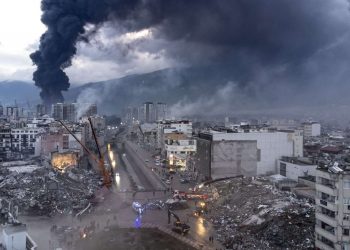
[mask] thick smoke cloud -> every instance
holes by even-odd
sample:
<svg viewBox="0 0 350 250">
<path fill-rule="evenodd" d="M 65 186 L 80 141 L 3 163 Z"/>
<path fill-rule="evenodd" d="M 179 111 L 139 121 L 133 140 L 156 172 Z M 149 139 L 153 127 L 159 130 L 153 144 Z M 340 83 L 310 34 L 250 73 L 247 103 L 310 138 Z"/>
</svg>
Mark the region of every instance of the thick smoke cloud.
<svg viewBox="0 0 350 250">
<path fill-rule="evenodd" d="M 63 101 L 62 91 L 67 91 L 70 85 L 68 76 L 63 70 L 71 65 L 72 58 L 76 53 L 76 44 L 80 41 L 88 41 L 88 36 L 92 34 L 95 29 L 86 30 L 85 27 L 88 24 L 98 25 L 106 20 L 112 11 L 116 17 L 123 17 L 128 12 L 128 8 L 131 8 L 135 1 L 107 1 L 81 0 L 77 1 L 73 0 L 43 0 L 41 8 L 43 12 L 42 21 L 47 27 L 47 31 L 41 36 L 39 50 L 31 54 L 30 56 L 34 64 L 38 66 L 33 76 L 35 83 L 41 90 L 40 96 L 46 104 L 49 104 Z"/>
<path fill-rule="evenodd" d="M 34 82 L 42 89 L 41 96 L 46 104 L 62 100 L 62 92 L 69 88 L 69 79 L 63 70 L 71 65 L 71 61 L 76 52 L 77 42 L 88 42 L 107 21 L 116 30 L 108 36 L 120 36 L 126 33 L 148 29 L 152 32 L 152 38 L 133 44 L 122 44 L 118 45 L 123 51 L 117 61 L 123 61 L 130 53 L 126 50 L 138 50 L 155 54 L 162 50 L 162 55 L 173 59 L 187 66 L 210 66 L 214 75 L 223 72 L 224 78 L 218 77 L 218 88 L 227 86 L 228 82 L 235 82 L 235 94 L 242 88 L 246 95 L 265 92 L 265 97 L 273 97 L 266 86 L 272 86 L 276 89 L 293 86 L 299 86 L 303 88 L 308 85 L 313 87 L 326 79 L 321 74 L 334 56 L 334 50 L 345 62 L 348 58 L 338 47 L 345 47 L 349 25 L 347 2 L 342 0 L 328 1 L 311 0 L 307 1 L 275 0 L 266 1 L 224 0 L 217 1 L 195 0 L 118 0 L 42 0 L 43 15 L 42 20 L 48 27 L 47 32 L 42 36 L 39 50 L 30 56 L 38 68 L 34 75 Z M 338 75 L 336 79 L 328 76 L 327 81 L 342 81 L 343 77 Z M 299 92 L 292 87 L 294 95 Z M 226 98 L 228 103 L 230 98 Z"/>
</svg>

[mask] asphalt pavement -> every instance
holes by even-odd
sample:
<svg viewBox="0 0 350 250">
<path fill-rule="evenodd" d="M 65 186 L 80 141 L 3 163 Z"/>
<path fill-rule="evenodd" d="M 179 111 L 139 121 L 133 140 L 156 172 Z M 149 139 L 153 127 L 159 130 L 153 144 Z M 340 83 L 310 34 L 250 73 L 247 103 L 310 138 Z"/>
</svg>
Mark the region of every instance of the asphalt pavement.
<svg viewBox="0 0 350 250">
<path fill-rule="evenodd" d="M 200 217 L 194 216 L 193 212 L 195 207 L 194 201 L 188 201 L 189 209 L 181 210 L 176 210 L 176 214 L 179 216 L 182 221 L 190 225 L 191 229 L 189 234 L 187 237 L 201 243 L 206 246 L 211 246 L 218 249 L 222 248 L 221 243 L 214 241 L 214 243 L 209 243 L 209 237 L 215 235 L 215 231 L 211 223 L 207 221 Z M 159 173 L 158 179 L 162 178 L 162 167 L 155 164 L 155 160 L 152 156 L 152 152 L 150 152 L 141 147 L 139 144 L 129 141 L 127 144 L 129 149 L 140 159 L 148 160 L 146 166 L 150 172 L 152 168 L 157 169 L 156 173 Z M 194 183 L 190 184 L 184 184 L 180 183 L 180 178 L 178 174 L 174 174 L 172 179 L 171 184 L 167 186 L 173 190 L 188 191 L 189 188 L 193 188 L 195 185 Z M 169 194 L 169 198 L 173 195 Z M 157 223 L 157 221 L 154 222 Z"/>
<path fill-rule="evenodd" d="M 128 174 L 118 165 L 114 172 L 119 172 L 119 178 L 115 179 L 114 186 L 111 190 L 105 197 L 103 202 L 93 209 L 90 213 L 83 216 L 79 219 L 71 215 L 58 215 L 52 218 L 44 217 L 32 217 L 20 216 L 20 220 L 27 224 L 28 231 L 34 240 L 38 243 L 39 249 L 54 249 L 59 246 L 56 236 L 51 234 L 50 229 L 52 225 L 74 227 L 78 226 L 82 227 L 87 226 L 94 222 L 98 223 L 102 229 L 109 226 L 117 225 L 121 227 L 134 227 L 136 223 L 149 223 L 171 229 L 173 224 L 167 224 L 167 212 L 165 209 L 161 210 L 151 210 L 144 213 L 140 219 L 131 207 L 131 203 L 136 200 L 142 203 L 158 199 L 163 201 L 172 196 L 169 192 L 158 191 L 140 192 L 133 192 L 128 179 Z M 164 190 L 164 185 L 151 169 L 156 167 L 150 153 L 142 149 L 135 144 L 126 143 L 127 157 L 133 166 L 135 171 L 139 178 L 146 188 L 156 190 L 162 187 Z M 190 240 L 194 240 L 206 246 L 220 249 L 220 246 L 209 242 L 209 238 L 213 233 L 211 225 L 202 219 L 192 215 L 193 203 L 189 202 L 192 208 L 184 210 L 177 210 L 176 212 L 182 220 L 191 226 L 190 234 L 184 237 Z M 182 189 L 188 185 L 180 184 L 176 175 L 171 183 L 172 189 Z M 147 165 L 145 159 L 149 160 Z M 115 158 L 117 154 L 114 150 Z"/>
</svg>

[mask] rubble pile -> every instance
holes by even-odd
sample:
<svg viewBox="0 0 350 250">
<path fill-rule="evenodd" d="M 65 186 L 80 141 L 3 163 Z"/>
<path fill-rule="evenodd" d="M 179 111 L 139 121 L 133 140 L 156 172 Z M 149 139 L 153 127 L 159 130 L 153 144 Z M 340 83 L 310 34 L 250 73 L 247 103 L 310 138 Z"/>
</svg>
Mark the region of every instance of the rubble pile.
<svg viewBox="0 0 350 250">
<path fill-rule="evenodd" d="M 89 206 L 90 202 L 94 197 L 94 194 L 98 187 L 99 175 L 95 172 L 91 170 L 86 170 L 77 168 L 73 168 L 64 173 L 61 173 L 51 168 L 42 168 L 29 172 L 20 173 L 16 172 L 11 172 L 5 168 L 0 168 L 0 198 L 9 202 L 14 206 L 18 206 L 19 213 L 29 215 L 44 215 L 51 216 L 56 213 L 67 214 L 75 214 Z"/>
<path fill-rule="evenodd" d="M 306 200 L 298 200 L 292 193 L 279 191 L 275 189 L 262 178 L 255 180 L 245 178 L 231 180 L 212 185 L 212 189 L 219 194 L 217 199 L 212 201 L 210 213 L 206 214 L 207 219 L 211 221 L 215 228 L 217 233 L 216 238 L 228 249 L 314 249 L 314 227 L 315 223 L 314 206 Z"/>
</svg>

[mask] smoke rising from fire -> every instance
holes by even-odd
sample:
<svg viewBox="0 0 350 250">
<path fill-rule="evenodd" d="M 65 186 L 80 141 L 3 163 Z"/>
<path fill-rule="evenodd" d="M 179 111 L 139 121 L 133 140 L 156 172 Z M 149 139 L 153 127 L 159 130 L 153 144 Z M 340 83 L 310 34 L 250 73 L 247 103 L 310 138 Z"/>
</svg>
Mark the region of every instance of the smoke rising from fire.
<svg viewBox="0 0 350 250">
<path fill-rule="evenodd" d="M 344 13 L 348 11 L 346 1 L 341 0 L 331 1 L 320 1 L 316 0 L 304 1 L 277 0 L 269 1 L 254 0 L 250 1 L 235 1 L 229 0 L 215 1 L 193 0 L 98 0 L 42 0 L 43 20 L 48 30 L 42 35 L 39 50 L 30 55 L 37 69 L 33 76 L 36 85 L 40 88 L 43 101 L 48 104 L 63 100 L 62 91 L 69 89 L 69 80 L 64 70 L 71 65 L 72 59 L 77 52 L 76 45 L 80 42 L 89 42 L 99 28 L 108 22 L 116 31 L 109 36 L 120 36 L 126 33 L 150 29 L 153 37 L 131 44 L 139 50 L 152 54 L 162 51 L 162 55 L 172 58 L 188 66 L 196 66 L 213 64 L 225 71 L 230 73 L 230 77 L 218 80 L 224 83 L 231 81 L 236 83 L 235 91 L 250 84 L 265 89 L 262 85 L 282 83 L 288 85 L 305 85 L 325 78 L 319 75 L 326 72 L 323 68 L 326 61 L 334 55 L 333 51 L 345 46 L 345 42 L 334 43 L 346 35 L 350 27 L 348 18 Z M 123 61 L 113 53 L 106 53 L 110 60 Z M 264 79 L 256 78 L 260 71 L 264 71 Z M 122 57 L 132 53 L 122 52 Z M 344 53 L 340 53 L 340 58 L 346 57 Z M 123 50 L 132 47 L 123 45 Z M 213 88 L 208 84 L 207 89 Z M 278 70 L 278 79 L 275 78 Z"/>
</svg>

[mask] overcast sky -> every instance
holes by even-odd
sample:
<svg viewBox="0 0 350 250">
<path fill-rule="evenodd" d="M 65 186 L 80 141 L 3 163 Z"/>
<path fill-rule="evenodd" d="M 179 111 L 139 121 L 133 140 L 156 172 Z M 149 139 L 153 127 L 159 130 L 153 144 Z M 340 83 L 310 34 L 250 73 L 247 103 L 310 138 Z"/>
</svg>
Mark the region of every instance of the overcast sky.
<svg viewBox="0 0 350 250">
<path fill-rule="evenodd" d="M 291 54 L 295 53 L 295 58 L 308 58 L 312 61 L 312 56 L 336 49 L 348 43 L 348 31 L 350 20 L 347 0 L 317 1 L 299 1 L 286 1 L 280 4 L 276 1 L 271 1 L 270 10 L 260 12 L 264 7 L 263 1 L 250 4 L 235 4 L 236 1 L 223 1 L 219 4 L 209 3 L 199 5 L 200 1 L 192 1 L 186 7 L 186 1 L 164 5 L 159 1 L 152 1 L 158 4 L 164 13 L 157 13 L 158 8 L 153 10 L 151 5 L 149 11 L 155 20 L 146 20 L 145 29 L 136 28 L 137 32 L 119 32 L 116 23 L 104 23 L 89 43 L 78 43 L 78 54 L 74 57 L 72 67 L 65 69 L 73 84 L 115 78 L 133 73 L 144 72 L 173 66 L 192 65 L 203 61 L 203 57 L 211 60 L 220 53 L 237 57 L 237 50 L 240 50 L 238 54 L 249 52 L 248 56 L 260 58 L 268 56 L 268 60 L 280 57 L 285 57 L 287 63 L 293 59 Z M 0 80 L 31 80 L 34 69 L 28 55 L 38 48 L 39 38 L 46 28 L 41 22 L 40 0 L 0 0 Z M 280 46 L 281 53 L 268 54 L 275 45 Z M 261 31 L 254 27 L 255 22 L 259 22 Z M 246 6 L 252 10 L 244 14 Z M 237 29 L 237 23 L 242 25 L 243 29 Z M 260 42 L 254 42 L 254 39 L 262 37 Z M 243 14 L 234 12 L 241 9 Z M 241 42 L 247 42 L 243 47 Z M 209 11 L 215 7 L 216 11 Z M 281 28 L 277 26 L 281 21 Z M 220 21 L 221 16 L 225 22 Z M 225 51 L 224 46 L 230 50 Z M 243 9 L 240 5 L 246 5 Z M 300 57 L 301 52 L 305 55 Z"/>
<path fill-rule="evenodd" d="M 32 75 L 35 68 L 28 55 L 38 48 L 40 36 L 45 32 L 46 28 L 40 20 L 41 16 L 40 4 L 41 0 L 0 0 L 0 81 L 5 80 L 17 80 L 32 81 Z M 147 30 L 141 32 L 125 34 L 121 37 L 106 38 L 105 34 L 109 29 L 102 27 L 100 31 L 96 34 L 96 38 L 89 44 L 78 44 L 78 55 L 74 58 L 72 67 L 66 70 L 73 84 L 85 83 L 91 81 L 100 81 L 115 78 L 134 73 L 142 73 L 164 68 L 174 65 L 171 61 L 160 57 L 155 58 L 147 52 L 134 51 L 127 61 L 120 61 L 120 55 L 116 55 L 115 61 L 111 53 L 111 49 L 105 50 L 108 46 L 112 47 L 121 41 L 130 43 L 131 42 L 149 36 Z M 119 51 L 114 53 L 121 53 Z"/>
<path fill-rule="evenodd" d="M 40 8 L 40 0 L 1 0 L 0 3 L 0 80 L 14 79 L 21 80 L 31 80 L 34 68 L 29 57 L 29 51 L 34 51 L 33 46 L 37 46 L 40 36 L 45 30 L 45 26 L 40 21 L 40 17 L 41 13 Z"/>
<path fill-rule="evenodd" d="M 213 107 L 230 109 L 244 101 L 256 105 L 251 108 L 266 106 L 266 108 L 279 106 L 333 104 L 350 105 L 350 101 L 344 93 L 350 93 L 350 21 L 349 2 L 345 0 L 223 0 L 217 1 L 199 0 L 121 0 L 99 1 L 95 0 L 65 1 L 45 0 L 46 5 L 44 21 L 51 27 L 34 59 L 40 67 L 37 85 L 46 90 L 48 94 L 53 91 L 59 93 L 67 89 L 69 84 L 59 86 L 62 82 L 59 77 L 47 77 L 61 68 L 68 74 L 71 83 L 83 83 L 91 81 L 98 81 L 175 66 L 212 67 L 194 71 L 201 75 L 209 74 L 213 81 L 203 81 L 202 89 L 209 90 L 206 97 L 201 90 L 198 102 L 191 95 L 179 102 L 186 105 L 191 101 L 193 109 L 198 109 L 208 103 Z M 47 28 L 41 24 L 40 0 L 0 0 L 0 80 L 13 79 L 30 81 L 34 69 L 28 55 L 38 49 L 40 36 Z M 186 87 L 195 89 L 191 81 Z"/>
</svg>

